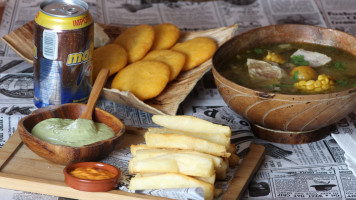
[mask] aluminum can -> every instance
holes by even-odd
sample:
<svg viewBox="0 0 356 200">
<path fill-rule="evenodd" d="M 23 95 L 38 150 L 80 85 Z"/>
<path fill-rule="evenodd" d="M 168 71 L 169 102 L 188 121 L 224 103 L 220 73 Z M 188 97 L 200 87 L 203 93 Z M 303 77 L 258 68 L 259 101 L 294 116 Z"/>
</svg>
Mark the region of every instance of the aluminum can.
<svg viewBox="0 0 356 200">
<path fill-rule="evenodd" d="M 38 108 L 50 105 L 55 105 L 69 103 L 83 103 L 87 102 L 91 90 L 92 80 L 91 76 L 92 72 L 92 56 L 94 48 L 94 32 L 93 19 L 88 10 L 88 6 L 84 1 L 78 0 L 53 0 L 41 3 L 40 9 L 35 18 L 34 29 L 34 103 Z"/>
</svg>

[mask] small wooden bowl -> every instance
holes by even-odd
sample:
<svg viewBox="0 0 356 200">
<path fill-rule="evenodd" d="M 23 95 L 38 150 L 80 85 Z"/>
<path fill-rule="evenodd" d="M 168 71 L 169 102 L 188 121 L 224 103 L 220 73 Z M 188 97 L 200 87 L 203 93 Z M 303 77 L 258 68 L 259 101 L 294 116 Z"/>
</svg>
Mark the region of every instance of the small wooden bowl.
<svg viewBox="0 0 356 200">
<path fill-rule="evenodd" d="M 356 87 L 348 89 L 343 91 L 325 94 L 303 95 L 288 95 L 284 94 L 263 92 L 251 89 L 235 83 L 221 75 L 219 71 L 229 59 L 236 55 L 238 51 L 270 43 L 281 43 L 302 42 L 323 45 L 342 49 L 356 56 L 356 37 L 341 31 L 313 26 L 308 25 L 286 24 L 281 25 L 272 25 L 251 30 L 236 36 L 223 44 L 215 53 L 213 57 L 213 68 L 212 70 L 218 90 L 224 100 L 232 110 L 249 120 L 253 125 L 254 134 L 261 138 L 274 142 L 283 143 L 296 144 L 312 142 L 323 138 L 330 134 L 331 126 L 351 112 L 356 109 Z"/>
<path fill-rule="evenodd" d="M 75 189 L 83 191 L 94 192 L 103 192 L 111 190 L 116 188 L 118 184 L 118 180 L 121 175 L 121 171 L 117 168 L 114 166 L 108 164 L 97 162 L 82 162 L 78 163 L 70 164 L 63 169 L 64 177 L 65 175 L 65 183 L 69 186 Z M 87 168 L 93 168 L 105 170 L 115 174 L 116 176 L 112 178 L 108 179 L 100 180 L 91 180 L 78 178 L 71 175 L 70 172 L 80 167 Z"/>
<path fill-rule="evenodd" d="M 125 130 L 125 126 L 119 119 L 102 109 L 96 108 L 93 113 L 93 121 L 103 123 L 107 125 L 113 129 L 115 133 L 114 137 L 91 144 L 78 147 L 72 147 L 49 143 L 51 142 L 44 141 L 32 135 L 31 132 L 32 128 L 39 122 L 49 118 L 58 118 L 77 119 L 85 109 L 86 105 L 77 103 L 69 103 L 67 104 L 43 107 L 37 110 L 20 120 L 18 124 L 18 131 L 23 143 L 27 145 L 30 149 L 38 155 L 46 159 L 59 164 L 67 165 L 72 163 L 88 161 L 96 161 L 104 158 L 118 146 L 122 142 Z"/>
</svg>

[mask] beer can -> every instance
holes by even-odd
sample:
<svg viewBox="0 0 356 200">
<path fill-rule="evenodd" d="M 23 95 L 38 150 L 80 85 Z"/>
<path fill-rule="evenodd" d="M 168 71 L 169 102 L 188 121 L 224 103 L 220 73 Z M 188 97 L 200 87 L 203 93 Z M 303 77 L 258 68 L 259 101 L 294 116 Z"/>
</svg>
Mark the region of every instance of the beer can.
<svg viewBox="0 0 356 200">
<path fill-rule="evenodd" d="M 55 105 L 69 103 L 86 103 L 90 93 L 92 81 L 91 74 L 92 68 L 92 56 L 94 48 L 94 32 L 93 19 L 88 10 L 88 5 L 84 1 L 78 0 L 52 0 L 41 3 L 40 9 L 35 18 L 34 29 L 34 103 L 38 108 L 50 105 Z"/>
</svg>

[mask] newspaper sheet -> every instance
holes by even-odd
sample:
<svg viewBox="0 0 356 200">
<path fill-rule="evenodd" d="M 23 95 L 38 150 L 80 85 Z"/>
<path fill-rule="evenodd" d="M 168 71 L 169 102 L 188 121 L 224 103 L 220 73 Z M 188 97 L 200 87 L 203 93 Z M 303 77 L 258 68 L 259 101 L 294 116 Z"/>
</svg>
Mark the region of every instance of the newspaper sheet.
<svg viewBox="0 0 356 200">
<path fill-rule="evenodd" d="M 334 1 L 332 0 L 319 0 L 318 3 L 325 18 L 326 23 L 328 27 L 346 32 L 351 34 L 356 35 L 356 12 L 355 1 L 353 0 Z"/>
<path fill-rule="evenodd" d="M 250 130 L 248 122 L 231 111 L 223 101 L 214 85 L 212 74 L 208 72 L 198 83 L 192 92 L 181 105 L 178 114 L 193 115 L 207 120 L 229 125 L 234 131 L 233 137 L 237 135 L 242 136 L 239 140 L 232 139 L 234 143 L 241 144 L 243 150 L 251 142 L 266 146 L 266 158 L 262 166 L 245 192 L 242 199 L 320 199 L 324 198 L 333 199 L 356 199 L 356 179 L 345 163 L 344 152 L 331 136 L 317 142 L 307 144 L 295 145 L 278 144 L 264 141 L 254 137 Z M 299 24 L 307 24 L 338 29 L 356 35 L 356 0 L 246 0 L 212 1 L 126 0 L 88 0 L 89 8 L 96 21 L 102 23 L 128 27 L 144 23 L 153 25 L 164 22 L 169 22 L 175 24 L 182 30 L 194 31 L 231 25 L 237 23 L 239 27 L 237 34 L 259 27 L 274 24 L 292 23 Z M 16 129 L 18 120 L 36 109 L 32 101 L 33 91 L 32 66 L 21 59 L 5 43 L 0 43 L 0 118 L 1 147 Z M 33 19 L 38 10 L 42 0 L 12 0 L 7 2 L 0 28 L 0 36 L 3 36 Z M 154 126 L 151 120 L 151 115 L 136 109 L 124 106 L 105 100 L 99 100 L 98 106 L 112 113 L 123 121 L 126 125 L 146 128 Z M 0 189 L 1 199 L 66 199 L 63 198 L 4 189 Z M 127 169 L 127 163 L 130 158 L 129 150 L 125 149 L 119 152 L 115 152 L 103 161 L 119 166 L 123 169 Z M 170 196 L 175 191 L 147 191 L 152 195 Z M 123 181 L 119 189 L 125 189 L 127 182 Z M 196 200 L 199 196 L 190 197 Z M 238 152 L 241 156 L 245 152 Z M 122 177 L 128 180 L 129 176 Z M 336 128 L 340 125 L 335 123 Z M 188 194 L 199 194 L 194 192 Z"/>
</svg>

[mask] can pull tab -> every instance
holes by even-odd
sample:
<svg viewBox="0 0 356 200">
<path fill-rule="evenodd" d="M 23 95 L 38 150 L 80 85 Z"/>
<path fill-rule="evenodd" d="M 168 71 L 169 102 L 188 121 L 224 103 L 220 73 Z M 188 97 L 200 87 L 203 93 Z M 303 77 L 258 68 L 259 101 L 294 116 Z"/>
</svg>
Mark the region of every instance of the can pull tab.
<svg viewBox="0 0 356 200">
<path fill-rule="evenodd" d="M 75 14 L 79 12 L 79 10 L 74 7 L 71 6 L 67 4 L 65 4 L 61 7 L 63 8 L 57 8 L 57 10 L 61 12 L 66 14 L 67 15 L 71 15 Z"/>
</svg>

